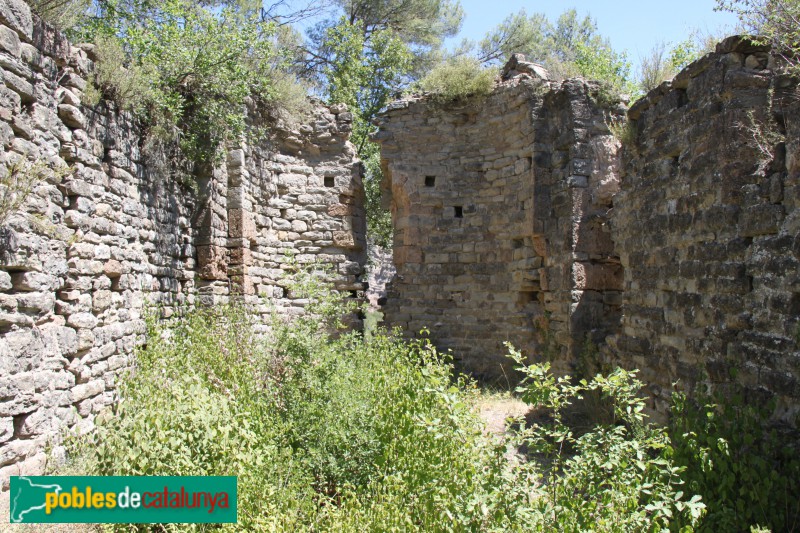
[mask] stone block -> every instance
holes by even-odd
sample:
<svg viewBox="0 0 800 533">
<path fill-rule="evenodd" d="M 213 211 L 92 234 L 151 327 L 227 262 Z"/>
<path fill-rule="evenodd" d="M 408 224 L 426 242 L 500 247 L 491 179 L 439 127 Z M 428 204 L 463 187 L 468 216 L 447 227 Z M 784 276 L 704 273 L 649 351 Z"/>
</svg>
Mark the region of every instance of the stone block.
<svg viewBox="0 0 800 533">
<path fill-rule="evenodd" d="M 357 243 L 352 232 L 346 231 L 333 231 L 333 237 L 334 245 L 340 247 L 348 249 L 354 249 L 358 247 Z"/>
<path fill-rule="evenodd" d="M 76 313 L 68 316 L 66 324 L 76 329 L 93 329 L 98 323 L 98 319 L 92 313 L 86 312 L 81 313 Z"/>
<path fill-rule="evenodd" d="M 6 71 L 4 73 L 4 79 L 5 85 L 19 95 L 22 103 L 31 103 L 35 101 L 35 90 L 33 84 L 19 76 L 10 72 Z"/>
<path fill-rule="evenodd" d="M 253 261 L 252 251 L 248 248 L 244 247 L 239 247 L 237 248 L 231 248 L 229 254 L 230 252 L 230 265 L 251 265 Z"/>
<path fill-rule="evenodd" d="M 227 280 L 227 249 L 223 247 L 210 245 L 197 246 L 199 274 L 202 279 L 209 280 Z"/>
<path fill-rule="evenodd" d="M 19 34 L 24 40 L 29 41 L 32 39 L 33 29 L 33 20 L 30 8 L 24 0 L 4 0 L 0 6 L 0 22 L 9 27 Z"/>
<path fill-rule="evenodd" d="M 103 273 L 108 277 L 112 279 L 118 278 L 127 272 L 128 268 L 124 267 L 120 261 L 112 259 L 113 260 L 106 261 L 103 267 Z"/>
<path fill-rule="evenodd" d="M 32 440 L 13 440 L 0 447 L 0 466 L 5 466 L 14 463 L 20 462 L 35 453 L 38 447 L 36 441 Z"/>
<path fill-rule="evenodd" d="M 10 274 L 4 271 L 0 271 L 0 291 L 8 291 L 13 288 L 12 280 Z"/>
<path fill-rule="evenodd" d="M 57 284 L 56 278 L 46 273 L 38 272 L 25 272 L 15 274 L 12 278 L 12 282 L 14 290 L 21 291 L 49 291 L 55 288 Z"/>
<path fill-rule="evenodd" d="M 352 206 L 343 204 L 333 204 L 328 206 L 327 210 L 327 214 L 331 216 L 337 217 L 341 217 L 348 216 L 353 214 L 353 210 Z"/>
<path fill-rule="evenodd" d="M 781 205 L 763 204 L 748 208 L 741 212 L 739 226 L 740 234 L 745 237 L 751 237 L 760 235 L 773 234 L 778 232 L 784 217 L 784 209 Z"/>
<path fill-rule="evenodd" d="M 21 52 L 19 35 L 11 29 L 5 26 L 0 26 L 0 49 L 4 50 L 14 57 L 20 57 Z"/>
<path fill-rule="evenodd" d="M 12 438 L 14 434 L 14 419 L 11 417 L 4 417 L 0 419 L 0 443 L 6 442 Z"/>
<path fill-rule="evenodd" d="M 72 105 L 66 104 L 60 104 L 58 107 L 58 116 L 61 118 L 65 125 L 73 129 L 82 129 L 86 127 L 86 118 L 78 108 Z"/>
<path fill-rule="evenodd" d="M 91 398 L 100 394 L 105 390 L 105 382 L 101 379 L 97 379 L 87 383 L 76 385 L 71 392 L 72 397 L 71 398 L 73 404 L 78 403 L 88 398 Z"/>
<path fill-rule="evenodd" d="M 253 241 L 256 237 L 257 233 L 255 221 L 252 213 L 241 209 L 228 209 L 228 235 L 232 238 L 241 238 Z"/>
</svg>

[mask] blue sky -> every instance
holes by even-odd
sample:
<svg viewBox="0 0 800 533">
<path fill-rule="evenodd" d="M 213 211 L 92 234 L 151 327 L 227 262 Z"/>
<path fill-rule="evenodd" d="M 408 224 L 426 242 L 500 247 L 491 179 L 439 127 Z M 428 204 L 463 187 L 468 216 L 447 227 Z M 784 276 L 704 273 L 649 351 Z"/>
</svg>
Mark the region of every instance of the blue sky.
<svg viewBox="0 0 800 533">
<path fill-rule="evenodd" d="M 675 43 L 684 40 L 694 28 L 704 33 L 717 33 L 726 27 L 731 32 L 737 21 L 735 16 L 726 12 L 717 12 L 713 10 L 716 4 L 714 0 L 663 0 L 659 1 L 643 0 L 588 0 L 537 2 L 518 0 L 461 0 L 466 15 L 458 41 L 465 37 L 470 39 L 479 40 L 510 14 L 525 8 L 528 14 L 536 12 L 544 13 L 554 22 L 562 12 L 575 7 L 580 15 L 590 14 L 596 21 L 599 33 L 609 38 L 614 49 L 627 52 L 629 59 L 634 66 L 659 42 Z"/>
</svg>

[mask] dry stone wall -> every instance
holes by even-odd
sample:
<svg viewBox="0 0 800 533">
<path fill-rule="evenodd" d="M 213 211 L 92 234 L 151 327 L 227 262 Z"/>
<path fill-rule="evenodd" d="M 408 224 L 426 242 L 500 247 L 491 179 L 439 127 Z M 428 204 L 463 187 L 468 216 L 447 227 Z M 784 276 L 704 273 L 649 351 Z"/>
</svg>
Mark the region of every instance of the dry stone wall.
<svg viewBox="0 0 800 533">
<path fill-rule="evenodd" d="M 797 81 L 777 73 L 770 50 L 733 37 L 634 104 L 627 114 L 627 126 L 613 129 L 627 146 L 620 151 L 606 124 L 617 120 L 624 110 L 604 105 L 595 85 L 577 79 L 555 84 L 542 79 L 542 71 L 516 56 L 505 69 L 506 79 L 486 100 L 441 106 L 425 95 L 396 102 L 380 117 L 378 134 L 395 229 L 394 258 L 397 268 L 385 310 L 388 323 L 404 327 L 409 335 L 427 327 L 436 346 L 452 349 L 464 369 L 486 379 L 504 376 L 502 343 L 509 340 L 538 359 L 553 358 L 557 371 L 592 371 L 606 364 L 640 369 L 656 413 L 665 414 L 674 383 L 689 392 L 740 392 L 751 402 L 776 399 L 775 419 L 796 425 L 800 399 L 800 103 Z"/>
<path fill-rule="evenodd" d="M 718 45 L 717 52 L 706 56 L 635 104 L 628 113 L 636 135 L 626 153 L 620 193 L 614 200 L 613 235 L 624 269 L 624 316 L 619 334 L 609 339 L 609 358 L 638 369 L 653 395 L 657 412 L 665 411 L 674 381 L 685 390 L 742 388 L 749 401 L 777 398 L 776 418 L 793 423 L 800 409 L 800 261 L 800 108 L 796 81 L 774 74 L 775 63 L 766 47 L 756 47 L 738 38 L 731 38 Z M 781 144 L 769 139 L 769 130 L 786 139 Z"/>
<path fill-rule="evenodd" d="M 427 328 L 436 347 L 452 351 L 461 367 L 487 380 L 503 380 L 509 373 L 503 342 L 508 341 L 531 355 L 546 350 L 549 357 L 566 369 L 588 335 L 603 339 L 605 328 L 619 317 L 621 271 L 604 223 L 616 182 L 618 144 L 610 134 L 600 109 L 592 100 L 598 96 L 598 85 L 575 80 L 561 84 L 551 83 L 522 58 L 516 55 L 503 83 L 485 100 L 472 99 L 462 104 L 440 104 L 425 95 L 393 103 L 378 121 L 381 130 L 373 137 L 381 144 L 385 198 L 391 207 L 395 230 L 393 255 L 397 273 L 389 289 L 385 311 L 388 324 L 401 327 L 410 337 Z"/>
<path fill-rule="evenodd" d="M 6 489 L 10 475 L 39 473 L 44 465 L 46 444 L 64 429 L 91 430 L 95 414 L 113 401 L 118 374 L 130 367 L 135 347 L 144 340 L 144 306 L 158 306 L 165 317 L 182 307 L 223 302 L 235 296 L 288 313 L 301 313 L 304 302 L 288 292 L 283 273 L 291 261 L 303 264 L 320 261 L 331 266 L 341 289 L 360 292 L 365 239 L 360 165 L 348 140 L 352 117 L 345 108 L 317 105 L 308 123 L 296 129 L 273 123 L 273 137 L 253 145 L 232 148 L 225 163 L 197 178 L 196 187 L 171 176 L 170 169 L 143 150 L 145 128 L 108 101 L 89 108 L 80 103 L 92 65 L 92 47 L 72 48 L 62 36 L 35 19 L 23 0 L 4 0 L 0 5 L 0 164 L 3 171 L 14 161 L 24 159 L 71 167 L 68 176 L 52 175 L 36 187 L 20 210 L 11 215 L 2 234 L 0 265 L 0 488 Z"/>
</svg>

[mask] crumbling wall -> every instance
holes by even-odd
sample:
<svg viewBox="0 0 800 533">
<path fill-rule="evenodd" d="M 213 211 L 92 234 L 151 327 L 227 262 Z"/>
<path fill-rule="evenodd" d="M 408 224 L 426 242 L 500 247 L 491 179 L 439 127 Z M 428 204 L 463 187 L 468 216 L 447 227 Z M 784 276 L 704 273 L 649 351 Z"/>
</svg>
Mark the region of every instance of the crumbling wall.
<svg viewBox="0 0 800 533">
<path fill-rule="evenodd" d="M 619 107 L 605 108 L 596 86 L 576 79 L 557 84 L 541 79 L 541 72 L 515 57 L 506 68 L 506 79 L 487 99 L 441 106 L 425 96 L 397 102 L 382 116 L 378 133 L 395 227 L 394 258 L 398 269 L 385 311 L 388 321 L 412 334 L 426 327 L 439 348 L 452 348 L 466 370 L 490 379 L 502 374 L 502 341 L 511 341 L 537 357 L 554 359 L 558 370 L 592 371 L 606 363 L 640 369 L 656 413 L 666 414 L 673 385 L 691 392 L 742 392 L 750 403 L 776 399 L 775 418 L 795 425 L 800 406 L 800 140 L 800 104 L 797 81 L 778 73 L 770 51 L 741 38 L 731 38 L 633 105 L 621 123 Z M 606 124 L 614 121 L 616 135 L 626 144 L 621 157 Z M 601 349 L 583 349 L 587 338 Z"/>
<path fill-rule="evenodd" d="M 504 341 L 509 341 L 526 353 L 552 359 L 563 369 L 572 364 L 587 335 L 603 339 L 606 326 L 618 318 L 621 275 L 604 222 L 615 185 L 617 145 L 605 124 L 603 111 L 595 102 L 600 87 L 576 79 L 559 85 L 541 78 L 542 70 L 517 55 L 506 69 L 506 80 L 486 99 L 473 98 L 463 103 L 442 104 L 425 95 L 393 103 L 379 119 L 380 130 L 373 138 L 380 143 L 385 179 L 385 199 L 391 207 L 394 227 L 394 261 L 398 271 L 389 290 L 385 312 L 388 325 L 401 327 L 408 336 L 416 336 L 425 328 L 438 349 L 452 351 L 460 367 L 487 380 L 504 380 L 509 374 Z"/>
<path fill-rule="evenodd" d="M 624 316 L 619 334 L 609 339 L 609 359 L 637 369 L 653 395 L 655 410 L 665 412 L 674 381 L 684 390 L 729 389 L 736 383 L 750 401 L 778 398 L 776 417 L 791 422 L 800 410 L 800 348 L 798 342 L 800 311 L 800 162 L 799 158 L 800 120 L 796 81 L 774 74 L 775 64 L 766 47 L 756 47 L 739 38 L 729 38 L 718 46 L 716 52 L 701 59 L 635 104 L 628 112 L 634 134 L 626 154 L 620 194 L 614 199 L 613 236 L 624 267 Z M 775 145 L 778 138 L 768 132 L 785 136 L 785 142 Z"/>
<path fill-rule="evenodd" d="M 344 108 L 317 105 L 307 125 L 297 128 L 272 123 L 274 136 L 253 146 L 233 147 L 223 165 L 191 180 L 176 179 L 168 165 L 144 150 L 146 127 L 107 101 L 90 108 L 80 102 L 92 67 L 91 47 L 71 48 L 65 38 L 34 18 L 23 0 L 5 0 L 0 6 L 0 169 L 21 158 L 71 167 L 64 178 L 54 174 L 36 187 L 20 210 L 7 219 L 0 260 L 0 488 L 6 489 L 10 475 L 40 473 L 47 441 L 66 428 L 90 431 L 95 415 L 114 400 L 116 378 L 132 364 L 133 349 L 144 340 L 144 306 L 157 306 L 164 317 L 171 316 L 179 307 L 223 302 L 235 295 L 290 313 L 301 312 L 304 302 L 286 291 L 283 272 L 290 260 L 303 264 L 317 260 L 331 265 L 341 289 L 358 291 L 364 259 L 364 224 L 360 165 L 348 140 L 352 116 Z"/>
</svg>

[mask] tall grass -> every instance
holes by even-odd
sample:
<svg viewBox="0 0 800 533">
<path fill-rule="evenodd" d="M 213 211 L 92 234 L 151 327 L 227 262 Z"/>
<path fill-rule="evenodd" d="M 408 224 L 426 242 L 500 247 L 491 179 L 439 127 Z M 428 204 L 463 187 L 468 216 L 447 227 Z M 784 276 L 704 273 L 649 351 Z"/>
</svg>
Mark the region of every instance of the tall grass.
<svg viewBox="0 0 800 533">
<path fill-rule="evenodd" d="M 234 525 L 160 525 L 158 531 L 203 531 L 209 528 L 242 531 L 500 531 L 659 530 L 669 525 L 672 516 L 686 524 L 695 524 L 703 506 L 679 493 L 680 473 L 664 455 L 663 432 L 639 424 L 639 402 L 631 393 L 638 385 L 626 374 L 588 384 L 621 406 L 622 418 L 574 438 L 562 425 L 526 425 L 523 420 L 511 444 L 530 449 L 529 457 L 509 462 L 506 443 L 486 435 L 471 405 L 476 389 L 467 379 L 454 377 L 450 360 L 425 341 L 407 343 L 382 330 L 366 338 L 337 328 L 342 302 L 335 294 L 317 289 L 307 279 L 291 289 L 308 297 L 308 314 L 290 321 L 275 316 L 268 334 L 256 335 L 254 316 L 247 307 L 231 306 L 195 310 L 174 323 L 150 322 L 147 346 L 138 355 L 138 366 L 121 388 L 121 400 L 110 415 L 98 421 L 98 430 L 72 450 L 77 463 L 94 475 L 239 475 L 239 523 Z M 530 377 L 520 388 L 524 400 L 538 403 L 556 413 L 582 390 L 550 376 L 545 367 L 527 367 L 519 360 L 521 370 Z M 632 407 L 636 416 L 625 418 L 625 407 Z M 121 530 L 147 526 L 113 526 Z"/>
</svg>

